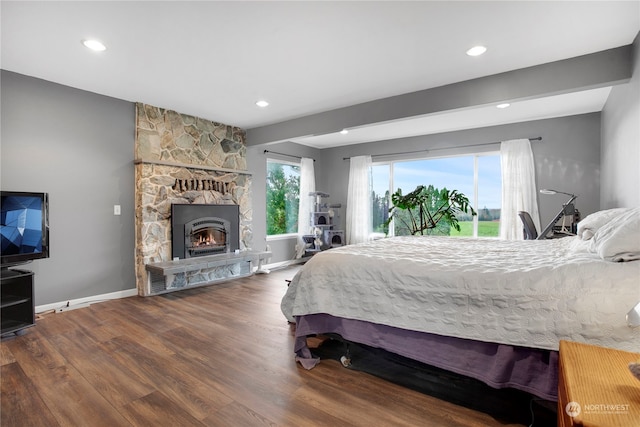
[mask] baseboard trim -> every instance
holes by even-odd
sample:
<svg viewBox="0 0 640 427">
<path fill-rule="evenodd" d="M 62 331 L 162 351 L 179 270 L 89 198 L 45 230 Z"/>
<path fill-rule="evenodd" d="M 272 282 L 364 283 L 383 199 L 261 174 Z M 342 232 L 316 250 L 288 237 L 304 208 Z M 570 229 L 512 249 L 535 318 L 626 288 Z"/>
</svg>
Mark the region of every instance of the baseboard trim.
<svg viewBox="0 0 640 427">
<path fill-rule="evenodd" d="M 70 308 L 80 304 L 84 305 L 101 302 L 114 299 L 118 299 L 138 295 L 137 289 L 132 289 L 114 292 L 110 293 L 75 299 L 62 301 L 38 306 L 35 307 L 35 313 L 41 313 L 62 308 L 68 307 Z"/>
<path fill-rule="evenodd" d="M 137 295 L 138 292 L 136 288 L 127 290 L 81 298 L 63 301 L 37 306 L 35 308 L 35 313 L 41 313 L 62 308 L 71 307 L 81 304 L 88 304 L 101 302 L 114 299 L 118 299 Z M 290 260 L 266 265 L 262 267 L 271 270 L 285 268 L 289 266 L 303 263 L 308 261 L 309 257 L 302 257 L 304 258 Z"/>
<path fill-rule="evenodd" d="M 303 257 L 305 258 L 294 259 L 270 264 L 266 264 L 262 266 L 264 269 L 273 270 L 287 267 L 293 265 L 304 263 L 310 259 L 310 257 Z"/>
</svg>

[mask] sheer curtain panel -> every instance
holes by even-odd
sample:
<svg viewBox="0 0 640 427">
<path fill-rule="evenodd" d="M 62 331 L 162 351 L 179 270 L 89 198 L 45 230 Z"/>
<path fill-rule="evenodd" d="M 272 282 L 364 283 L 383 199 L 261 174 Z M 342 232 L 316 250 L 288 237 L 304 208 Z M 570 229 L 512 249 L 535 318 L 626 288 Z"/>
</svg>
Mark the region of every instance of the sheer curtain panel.
<svg viewBox="0 0 640 427">
<path fill-rule="evenodd" d="M 311 233 L 311 224 L 310 220 L 313 207 L 309 193 L 315 192 L 315 183 L 314 160 L 310 158 L 302 158 L 300 166 L 299 208 L 298 211 L 298 241 L 296 247 L 296 258 L 301 258 L 304 254 L 306 245 L 302 238 L 303 235 L 307 235 Z"/>
<path fill-rule="evenodd" d="M 539 233 L 540 225 L 535 178 L 535 168 L 533 155 L 529 139 L 502 141 L 500 150 L 502 177 L 502 203 L 500 221 L 500 237 L 509 240 L 523 240 L 523 225 L 518 216 L 518 211 L 525 211 L 529 213 Z"/>
<path fill-rule="evenodd" d="M 346 223 L 346 244 L 355 244 L 369 241 L 371 230 L 371 181 L 370 183 L 371 156 L 358 156 L 350 158 L 350 167 L 347 198 Z"/>
</svg>

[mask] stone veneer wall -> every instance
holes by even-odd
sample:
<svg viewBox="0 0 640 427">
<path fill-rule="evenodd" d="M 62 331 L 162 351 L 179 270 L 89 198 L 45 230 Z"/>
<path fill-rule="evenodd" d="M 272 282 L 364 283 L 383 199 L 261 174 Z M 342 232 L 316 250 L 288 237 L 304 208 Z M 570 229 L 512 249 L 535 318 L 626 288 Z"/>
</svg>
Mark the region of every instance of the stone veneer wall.
<svg viewBox="0 0 640 427">
<path fill-rule="evenodd" d="M 148 105 L 139 102 L 136 106 L 135 169 L 135 181 L 136 282 L 139 293 L 147 281 L 145 267 L 147 263 L 171 260 L 171 205 L 175 203 L 184 204 L 238 204 L 240 213 L 240 249 L 249 249 L 252 243 L 251 222 L 252 218 L 250 194 L 251 176 L 246 170 L 245 130 Z"/>
</svg>

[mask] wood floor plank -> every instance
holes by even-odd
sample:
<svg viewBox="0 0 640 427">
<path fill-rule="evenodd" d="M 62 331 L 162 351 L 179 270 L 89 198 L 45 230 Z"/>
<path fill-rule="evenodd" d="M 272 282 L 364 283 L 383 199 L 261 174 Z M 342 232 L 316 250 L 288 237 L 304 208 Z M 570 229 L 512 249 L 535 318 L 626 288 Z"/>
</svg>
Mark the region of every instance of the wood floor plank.
<svg viewBox="0 0 640 427">
<path fill-rule="evenodd" d="M 143 346 L 131 340 L 127 337 L 119 337 L 110 342 L 111 347 L 108 351 L 110 355 L 120 363 L 129 367 L 136 375 L 152 385 L 157 389 L 187 410 L 197 419 L 202 419 L 215 412 L 221 407 L 231 402 L 229 397 L 209 387 L 197 376 L 193 376 L 181 369 L 179 365 L 170 357 L 154 354 Z"/>
<path fill-rule="evenodd" d="M 0 344 L 0 366 L 4 366 L 4 365 L 16 362 L 16 360 L 13 354 L 7 345 L 4 345 Z"/>
<path fill-rule="evenodd" d="M 31 378 L 37 375 L 42 375 L 46 376 L 49 372 L 59 367 L 65 366 L 67 362 L 43 335 L 39 333 L 28 333 L 15 339 L 1 343 L 7 346 L 14 356 L 27 376 Z M 36 332 L 33 327 L 33 332 Z"/>
<path fill-rule="evenodd" d="M 209 417 L 202 422 L 209 427 L 226 427 L 234 425 L 249 427 L 276 427 L 279 425 L 260 414 L 243 405 L 238 402 L 233 402 L 222 409 L 215 414 L 215 417 Z"/>
<path fill-rule="evenodd" d="M 2 425 L 83 426 L 262 426 L 416 426 L 503 427 L 507 425 L 485 414 L 428 396 L 342 366 L 337 361 L 326 360 L 311 371 L 304 370 L 293 358 L 295 326 L 288 324 L 280 310 L 280 302 L 298 266 L 218 284 L 152 297 L 132 297 L 93 304 L 87 308 L 40 316 L 26 334 L 0 342 L 0 359 L 2 367 Z M 36 415 L 28 413 L 30 407 L 35 409 Z"/>
<path fill-rule="evenodd" d="M 23 372 L 18 363 L 4 364 L 0 369 L 0 390 L 2 403 L 0 413 L 0 425 L 5 426 L 46 426 L 53 427 L 59 425 L 55 418 L 46 405 L 27 376 Z"/>
<path fill-rule="evenodd" d="M 122 408 L 124 415 L 132 425 L 141 426 L 156 426 L 205 427 L 206 425 L 194 417 L 184 408 L 171 399 L 159 392 L 155 392 L 131 402 Z"/>
<path fill-rule="evenodd" d="M 112 305 L 113 308 L 109 311 L 110 316 L 107 322 L 107 326 L 111 333 L 109 338 L 103 342 L 107 342 L 116 337 L 125 336 L 134 341 L 143 344 L 151 352 L 167 356 L 173 355 L 173 351 L 166 344 L 162 339 L 158 337 L 156 329 L 147 325 L 137 323 L 135 315 L 140 308 L 134 310 L 128 309 L 128 310 L 116 305 Z"/>
<path fill-rule="evenodd" d="M 55 368 L 44 374 L 40 374 L 31 378 L 35 388 L 47 406 L 61 426 L 85 426 L 90 427 L 126 425 L 126 419 L 89 383 L 85 379 L 76 369 L 68 365 Z"/>
<path fill-rule="evenodd" d="M 268 372 L 261 366 L 254 362 L 237 357 L 229 357 L 228 353 L 220 358 L 216 352 L 209 358 L 200 356 L 196 358 L 188 354 L 180 354 L 175 357 L 176 361 L 181 364 L 182 369 L 189 370 L 191 375 L 198 375 L 213 389 L 217 390 L 235 401 L 240 402 L 254 411 L 268 417 L 269 413 L 278 412 L 284 406 L 285 408 L 291 395 L 302 382 L 294 380 L 296 373 L 296 367 L 292 364 L 292 371 L 290 372 L 272 370 Z"/>
<path fill-rule="evenodd" d="M 60 354 L 64 356 L 68 361 L 110 404 L 117 408 L 155 391 L 154 386 L 139 377 L 126 366 L 120 363 L 102 350 L 98 343 L 87 345 L 91 340 L 83 329 L 51 338 Z"/>
<path fill-rule="evenodd" d="M 222 422 L 229 419 L 237 412 L 242 413 L 241 418 L 249 424 L 240 424 L 261 426 L 268 420 L 279 426 L 333 426 L 340 425 L 340 419 L 324 411 L 320 411 L 293 398 L 299 387 L 291 387 L 292 382 L 305 387 L 303 379 L 299 377 L 297 367 L 292 363 L 290 367 L 289 377 L 281 377 L 263 378 L 249 365 L 228 359 L 224 362 L 226 366 L 219 361 L 214 364 L 203 363 L 198 369 L 194 360 L 190 358 L 192 367 L 199 370 L 202 374 L 212 382 L 212 387 L 218 389 L 233 398 L 234 404 L 224 408 L 212 418 L 210 417 L 205 420 L 210 425 L 230 425 Z M 297 377 L 294 382 L 291 377 Z"/>
<path fill-rule="evenodd" d="M 56 335 L 68 331 L 75 330 L 78 326 L 78 316 L 87 310 L 74 310 L 60 313 L 49 312 L 44 315 L 38 315 L 36 319 L 36 324 L 39 331 L 41 331 L 48 336 Z"/>
</svg>

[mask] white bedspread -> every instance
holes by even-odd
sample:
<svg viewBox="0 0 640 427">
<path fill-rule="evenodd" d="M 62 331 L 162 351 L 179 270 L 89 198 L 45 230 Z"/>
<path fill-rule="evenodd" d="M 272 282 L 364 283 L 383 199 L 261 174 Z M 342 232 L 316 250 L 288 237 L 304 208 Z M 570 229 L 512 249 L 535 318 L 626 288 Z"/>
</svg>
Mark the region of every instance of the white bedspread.
<svg viewBox="0 0 640 427">
<path fill-rule="evenodd" d="M 626 326 L 625 315 L 640 299 L 640 261 L 617 263 L 605 261 L 586 249 L 587 243 L 573 237 L 549 240 L 519 241 L 425 236 L 385 238 L 368 244 L 346 246 L 319 253 L 309 260 L 293 279 L 282 301 L 282 311 L 291 322 L 298 315 L 320 313 L 442 335 L 544 349 L 557 350 L 560 338 L 631 351 L 640 352 L 640 329 Z"/>
</svg>

